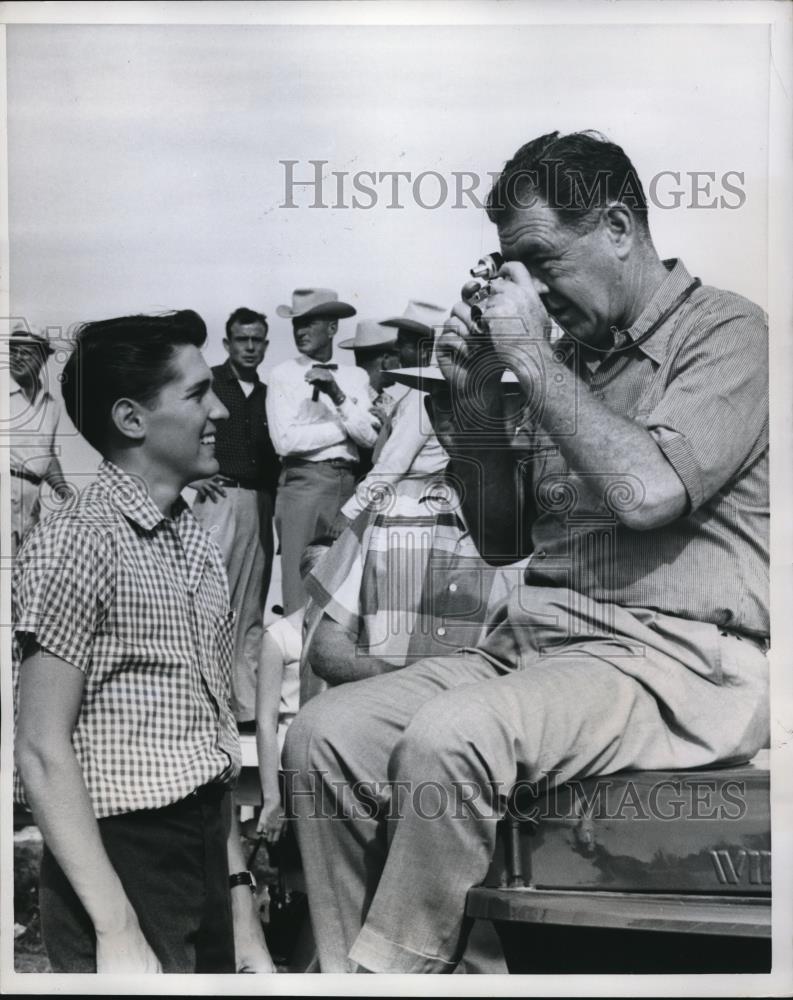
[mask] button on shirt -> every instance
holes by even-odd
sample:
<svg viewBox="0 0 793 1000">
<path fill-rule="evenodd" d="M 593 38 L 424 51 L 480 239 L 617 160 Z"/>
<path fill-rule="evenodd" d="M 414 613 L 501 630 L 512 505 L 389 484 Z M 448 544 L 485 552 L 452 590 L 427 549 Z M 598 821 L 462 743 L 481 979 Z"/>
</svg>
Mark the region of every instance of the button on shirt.
<svg viewBox="0 0 793 1000">
<path fill-rule="evenodd" d="M 691 283 L 691 277 L 680 261 L 665 261 L 669 275 L 627 335 L 625 350 L 613 350 L 590 364 L 582 364 L 574 343 L 566 344 L 569 364 L 608 408 L 645 426 L 679 477 L 688 496 L 688 511 L 668 525 L 642 533 L 620 524 L 613 511 L 640 500 L 643 487 L 630 467 L 610 469 L 614 479 L 607 496 L 597 496 L 587 477 L 571 472 L 552 439 L 540 433 L 519 442 L 540 454 L 533 464 L 533 485 L 539 513 L 532 526 L 533 551 L 525 578 L 528 584 L 564 586 L 591 597 L 629 607 L 649 608 L 760 637 L 768 637 L 768 397 L 767 326 L 761 308 L 736 294 L 706 286 L 698 288 L 644 343 L 635 343 Z"/>
<path fill-rule="evenodd" d="M 105 460 L 94 483 L 87 487 L 68 510 L 55 514 L 32 531 L 17 560 L 13 576 L 14 668 L 16 690 L 21 657 L 21 634 L 32 634 L 40 647 L 78 668 L 86 675 L 83 701 L 72 740 L 97 817 L 164 806 L 180 799 L 205 783 L 236 778 L 240 765 L 239 739 L 229 704 L 230 663 L 233 623 L 221 555 L 180 498 L 175 502 L 170 519 L 163 515 L 147 494 L 142 483 Z M 18 799 L 23 800 L 17 775 L 14 788 Z"/>
<path fill-rule="evenodd" d="M 349 365 L 341 365 L 332 374 L 346 398 L 340 407 L 335 407 L 327 393 L 320 392 L 316 401 L 312 399 L 314 388 L 304 380 L 307 370 L 317 362 L 302 355 L 277 365 L 270 374 L 267 402 L 267 414 L 272 441 L 276 451 L 281 457 L 292 456 L 312 461 L 322 461 L 333 458 L 343 458 L 354 462 L 358 460 L 358 446 L 372 448 L 377 438 L 373 415 L 369 412 L 370 402 L 368 376 L 363 369 Z"/>
</svg>

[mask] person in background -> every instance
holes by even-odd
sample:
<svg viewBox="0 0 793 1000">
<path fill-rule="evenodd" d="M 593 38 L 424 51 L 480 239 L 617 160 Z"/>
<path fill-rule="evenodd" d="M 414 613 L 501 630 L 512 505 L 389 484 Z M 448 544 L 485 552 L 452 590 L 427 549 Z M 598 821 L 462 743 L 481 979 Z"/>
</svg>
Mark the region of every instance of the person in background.
<svg viewBox="0 0 793 1000">
<path fill-rule="evenodd" d="M 15 556 L 26 535 L 40 518 L 40 486 L 45 481 L 64 499 L 69 493 L 57 455 L 56 436 L 61 408 L 45 385 L 47 359 L 54 353 L 49 340 L 41 334 L 24 329 L 13 330 L 9 342 L 9 429 L 11 488 L 11 555 Z"/>
<path fill-rule="evenodd" d="M 378 437 L 374 467 L 342 508 L 333 529 L 338 538 L 327 558 L 320 561 L 307 578 L 307 590 L 323 613 L 306 651 L 311 670 L 324 682 L 332 686 L 399 669 L 430 654 L 451 653 L 482 638 L 497 607 L 520 580 L 520 569 L 489 566 L 481 559 L 461 514 L 461 503 L 453 482 L 445 474 L 450 459 L 434 432 L 424 407 L 425 393 L 409 388 L 397 403 Z M 401 368 L 429 367 L 436 328 L 448 314 L 438 306 L 411 301 L 402 316 L 386 321 L 396 329 Z"/>
<path fill-rule="evenodd" d="M 236 621 L 231 683 L 233 712 L 241 731 L 252 731 L 255 725 L 256 677 L 262 640 L 264 610 L 270 581 L 274 551 L 272 523 L 280 464 L 268 431 L 266 408 L 267 387 L 257 375 L 268 345 L 268 325 L 265 315 L 247 308 L 238 308 L 227 318 L 223 345 L 229 357 L 224 363 L 212 368 L 213 390 L 230 414 L 216 429 L 215 455 L 221 470 L 215 475 L 190 484 L 197 492 L 192 512 L 221 550 L 228 575 L 231 605 L 235 612 Z"/>
<path fill-rule="evenodd" d="M 342 349 L 353 350 L 356 366 L 365 370 L 369 378 L 369 392 L 372 411 L 381 424 L 385 423 L 396 403 L 396 399 L 388 392 L 388 388 L 394 385 L 393 379 L 388 375 L 388 371 L 399 366 L 399 355 L 396 344 L 396 336 L 392 330 L 372 320 L 362 320 L 357 324 L 355 336 L 339 343 L 338 347 Z M 361 448 L 358 475 L 359 481 L 370 471 L 372 464 L 372 449 Z"/>
<path fill-rule="evenodd" d="M 257 753 L 262 791 L 262 807 L 256 829 L 270 844 L 278 842 L 285 828 L 286 818 L 284 814 L 279 776 L 283 745 L 287 730 L 300 705 L 316 692 L 301 688 L 301 666 L 305 642 L 310 640 L 319 610 L 309 596 L 304 606 L 271 624 L 265 631 L 258 674 L 256 721 Z M 301 574 L 304 578 L 329 549 L 332 540 L 326 536 L 315 540 L 305 549 L 301 564 Z"/>
<path fill-rule="evenodd" d="M 370 411 L 369 381 L 365 371 L 353 366 L 337 366 L 331 360 L 339 320 L 356 314 L 353 306 L 339 301 L 337 293 L 329 289 L 297 289 L 293 294 L 291 306 L 278 306 L 278 315 L 291 320 L 298 357 L 276 366 L 271 373 L 267 409 L 271 438 L 283 464 L 276 505 L 276 526 L 281 546 L 283 603 L 287 616 L 304 604 L 305 593 L 298 569 L 305 546 L 314 538 L 328 531 L 340 508 L 353 492 L 360 448 L 373 448 L 381 424 Z"/>
<path fill-rule="evenodd" d="M 212 389 L 211 373 L 201 354 L 207 328 L 196 312 L 185 310 L 158 316 L 127 316 L 84 325 L 64 369 L 63 395 L 68 415 L 85 439 L 103 456 L 97 477 L 71 504 L 33 528 L 15 563 L 12 587 L 13 661 L 16 731 L 15 799 L 30 808 L 44 838 L 39 897 L 43 938 L 53 971 L 102 973 L 274 971 L 253 902 L 250 872 L 240 871 L 241 847 L 237 826 L 229 819 L 229 790 L 241 768 L 239 738 L 230 704 L 232 625 L 226 577 L 220 554 L 179 495 L 189 482 L 216 475 L 215 432 L 228 413 Z"/>
</svg>

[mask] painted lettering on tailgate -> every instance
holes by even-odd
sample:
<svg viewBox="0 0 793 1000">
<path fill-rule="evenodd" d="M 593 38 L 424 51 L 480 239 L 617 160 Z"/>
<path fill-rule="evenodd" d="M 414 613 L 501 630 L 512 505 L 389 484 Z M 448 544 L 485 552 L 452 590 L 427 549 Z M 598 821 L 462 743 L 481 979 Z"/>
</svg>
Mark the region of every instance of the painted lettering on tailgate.
<svg viewBox="0 0 793 1000">
<path fill-rule="evenodd" d="M 711 849 L 709 853 L 712 859 L 718 881 L 722 884 L 736 885 L 743 882 L 754 885 L 771 884 L 771 852 L 767 850 L 754 850 L 743 848 L 737 849 Z"/>
</svg>

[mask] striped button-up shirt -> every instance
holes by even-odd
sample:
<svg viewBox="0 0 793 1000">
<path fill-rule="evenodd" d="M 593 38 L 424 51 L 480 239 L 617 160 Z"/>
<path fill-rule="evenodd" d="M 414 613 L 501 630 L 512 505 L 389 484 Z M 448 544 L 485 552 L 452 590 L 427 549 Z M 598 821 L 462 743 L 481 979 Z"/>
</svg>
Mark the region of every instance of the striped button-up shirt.
<svg viewBox="0 0 793 1000">
<path fill-rule="evenodd" d="M 85 674 L 84 696 L 72 740 L 97 817 L 166 806 L 208 782 L 234 780 L 240 768 L 239 739 L 230 706 L 230 664 L 233 624 L 221 555 L 180 498 L 168 518 L 159 511 L 142 483 L 105 460 L 96 479 L 67 509 L 52 516 L 33 529 L 16 562 L 13 579 L 14 671 L 17 686 L 25 635 L 33 636 L 42 650 L 70 663 Z M 24 799 L 16 776 L 16 798 Z"/>
<path fill-rule="evenodd" d="M 693 280 L 680 261 L 666 261 L 669 275 L 632 328 L 617 335 L 616 349 L 588 364 L 570 343 L 570 361 L 592 393 L 613 411 L 637 422 L 648 430 L 683 483 L 689 500 L 687 512 L 666 526 L 642 533 L 623 526 L 615 515 L 620 505 L 634 503 L 643 487 L 630 468 L 615 468 L 608 497 L 598 496 L 585 478 L 570 469 L 549 437 L 519 432 L 514 444 L 540 449 L 531 471 L 538 514 L 531 528 L 533 551 L 525 577 L 528 584 L 563 586 L 593 598 L 627 607 L 649 608 L 763 638 L 768 636 L 768 388 L 767 323 L 759 307 L 736 294 L 702 285 L 643 342 L 636 343 L 661 318 Z M 573 414 L 568 432 L 575 433 Z"/>
</svg>

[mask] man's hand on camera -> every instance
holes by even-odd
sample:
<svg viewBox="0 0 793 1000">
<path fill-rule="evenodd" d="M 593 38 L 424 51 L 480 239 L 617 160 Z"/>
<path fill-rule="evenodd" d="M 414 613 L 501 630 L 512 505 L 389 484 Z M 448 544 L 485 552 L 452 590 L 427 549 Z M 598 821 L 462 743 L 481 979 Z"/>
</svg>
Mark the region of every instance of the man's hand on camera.
<svg viewBox="0 0 793 1000">
<path fill-rule="evenodd" d="M 504 365 L 513 371 L 525 382 L 535 383 L 542 378 L 542 371 L 537 362 L 538 345 L 547 345 L 550 326 L 550 320 L 537 292 L 533 280 L 525 267 L 517 262 L 506 262 L 502 266 L 497 277 L 490 282 L 490 294 L 483 304 L 483 319 L 487 327 L 493 351 Z"/>
<path fill-rule="evenodd" d="M 437 436 L 448 450 L 454 435 L 482 429 L 482 423 L 485 416 L 498 418 L 501 410 L 501 397 L 500 382 L 505 366 L 494 350 L 488 334 L 477 328 L 472 319 L 470 307 L 462 301 L 455 305 L 436 342 L 436 357 L 446 382 L 433 386 L 427 408 Z"/>
<path fill-rule="evenodd" d="M 310 368 L 305 375 L 305 380 L 321 392 L 327 393 L 333 404 L 337 406 L 341 405 L 346 397 L 344 393 L 338 385 L 331 370 L 320 368 Z"/>
</svg>

